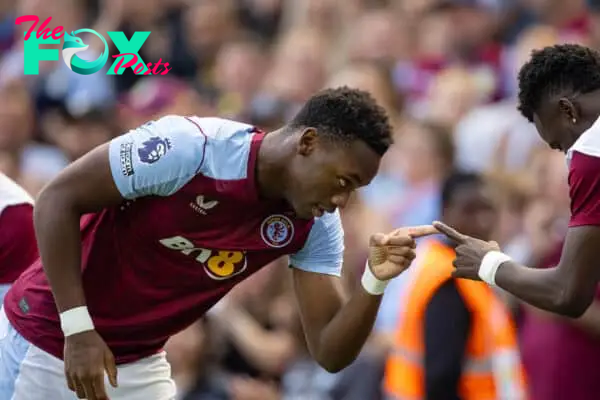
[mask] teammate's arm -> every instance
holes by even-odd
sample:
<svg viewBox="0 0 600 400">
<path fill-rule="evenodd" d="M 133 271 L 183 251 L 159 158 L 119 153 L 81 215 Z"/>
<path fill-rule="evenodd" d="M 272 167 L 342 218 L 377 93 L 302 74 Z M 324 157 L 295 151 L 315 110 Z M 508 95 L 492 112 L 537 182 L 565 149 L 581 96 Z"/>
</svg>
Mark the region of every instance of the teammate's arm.
<svg viewBox="0 0 600 400">
<path fill-rule="evenodd" d="M 329 372 L 337 372 L 352 363 L 360 352 L 372 329 L 381 300 L 381 295 L 373 295 L 362 288 L 356 291 L 348 298 L 343 292 L 340 276 L 343 257 L 343 232 L 337 211 L 335 214 L 327 214 L 316 221 L 305 247 L 290 260 L 293 267 L 294 287 L 298 301 L 301 318 L 309 350 L 316 361 Z M 414 240 L 407 234 L 397 234 L 372 239 L 371 246 L 388 246 L 388 255 L 395 261 L 386 265 L 387 279 L 395 276 L 404 270 L 414 257 Z M 433 229 L 425 229 L 423 234 L 433 234 Z"/>
<path fill-rule="evenodd" d="M 575 227 L 568 230 L 561 259 L 556 267 L 545 269 L 530 268 L 508 259 L 498 258 L 493 282 L 520 299 L 536 307 L 570 317 L 581 317 L 593 300 L 599 279 L 600 239 L 600 227 Z M 489 262 L 484 262 L 484 257 L 490 253 L 487 260 L 493 262 L 491 258 L 492 252 L 502 257 L 497 248 L 484 241 L 466 236 L 444 225 L 436 223 L 438 229 L 459 244 L 457 248 L 457 258 L 454 262 L 455 269 L 454 276 L 458 278 L 482 279 L 480 271 L 485 269 Z"/>
<path fill-rule="evenodd" d="M 536 307 L 570 317 L 580 317 L 593 301 L 597 285 L 600 280 L 600 196 L 600 158 L 576 151 L 572 153 L 569 169 L 569 182 L 571 202 L 571 218 L 560 261 L 556 267 L 547 269 L 534 269 L 519 264 L 496 252 L 486 257 L 489 251 L 499 250 L 485 242 L 461 234 L 442 224 L 436 225 L 440 231 L 459 243 L 455 264 L 457 276 L 475 279 L 489 275 L 488 280 L 493 279 L 496 284 L 522 300 Z"/>
<path fill-rule="evenodd" d="M 41 259 L 57 305 L 66 338 L 65 362 L 69 387 L 91 400 L 105 397 L 103 381 L 103 369 L 107 370 L 112 383 L 116 385 L 116 370 L 110 351 L 95 331 L 85 308 L 86 302 L 81 277 L 81 248 L 80 219 L 82 215 L 120 204 L 124 200 L 149 195 L 169 195 L 178 189 L 199 170 L 206 139 L 191 122 L 179 117 L 166 117 L 123 135 L 95 149 L 70 165 L 41 192 L 36 203 L 34 215 L 35 228 Z M 66 327 L 66 311 L 79 315 L 77 326 Z"/>
<path fill-rule="evenodd" d="M 600 258 L 600 227 L 584 226 L 570 228 L 567 234 L 560 263 L 555 267 L 548 269 L 532 269 L 511 261 L 505 263 L 498 271 L 496 277 L 496 282 L 499 286 L 525 301 L 537 307 L 570 317 L 580 317 L 592 303 L 600 277 L 600 266 L 598 262 Z"/>
</svg>

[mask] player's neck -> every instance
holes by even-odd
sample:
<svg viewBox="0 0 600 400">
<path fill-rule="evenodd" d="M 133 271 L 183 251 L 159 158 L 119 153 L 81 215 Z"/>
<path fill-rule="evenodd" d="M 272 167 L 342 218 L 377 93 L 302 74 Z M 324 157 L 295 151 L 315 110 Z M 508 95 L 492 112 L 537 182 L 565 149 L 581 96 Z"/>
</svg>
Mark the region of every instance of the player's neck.
<svg viewBox="0 0 600 400">
<path fill-rule="evenodd" d="M 579 106 L 580 106 L 580 110 L 582 122 L 583 122 L 582 133 L 591 127 L 598 119 L 598 115 L 600 115 L 600 90 L 596 90 L 582 95 L 580 95 L 581 99 Z"/>
<path fill-rule="evenodd" d="M 258 189 L 261 196 L 268 199 L 282 199 L 286 190 L 287 174 L 287 161 L 289 157 L 287 149 L 287 144 L 280 129 L 266 135 L 261 143 L 256 164 L 256 180 Z"/>
</svg>

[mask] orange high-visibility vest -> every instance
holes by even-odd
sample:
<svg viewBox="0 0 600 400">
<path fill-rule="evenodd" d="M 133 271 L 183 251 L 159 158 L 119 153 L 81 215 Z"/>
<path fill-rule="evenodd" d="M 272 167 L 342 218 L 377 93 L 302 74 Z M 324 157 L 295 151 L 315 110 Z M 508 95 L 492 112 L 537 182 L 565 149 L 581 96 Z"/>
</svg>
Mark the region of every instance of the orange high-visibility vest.
<svg viewBox="0 0 600 400">
<path fill-rule="evenodd" d="M 455 279 L 456 286 L 471 315 L 471 324 L 458 391 L 462 400 L 521 400 L 526 398 L 523 368 L 520 361 L 515 327 L 509 312 L 490 287 L 483 282 L 460 279 Z M 394 346 L 387 362 L 385 374 L 385 389 L 390 399 L 405 400 L 425 399 L 423 362 L 424 358 L 424 314 L 427 306 L 434 293 L 446 282 L 451 279 L 452 265 L 455 255 L 454 251 L 447 246 L 433 240 L 423 244 L 422 252 L 411 269 L 404 300 L 405 306 L 400 316 L 394 340 Z"/>
</svg>

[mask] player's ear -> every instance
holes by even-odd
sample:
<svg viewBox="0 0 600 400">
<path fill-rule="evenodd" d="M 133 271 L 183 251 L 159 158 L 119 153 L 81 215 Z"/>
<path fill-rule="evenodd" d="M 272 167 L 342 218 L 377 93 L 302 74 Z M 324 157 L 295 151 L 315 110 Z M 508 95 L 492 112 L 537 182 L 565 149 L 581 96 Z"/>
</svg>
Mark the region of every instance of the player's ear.
<svg viewBox="0 0 600 400">
<path fill-rule="evenodd" d="M 307 128 L 301 132 L 297 150 L 300 155 L 307 156 L 313 152 L 317 144 L 318 140 L 318 136 L 315 128 Z"/>
<path fill-rule="evenodd" d="M 561 97 L 558 101 L 559 110 L 564 117 L 566 117 L 570 124 L 571 124 L 579 120 L 579 113 L 577 108 L 573 102 L 569 98 L 565 97 Z"/>
</svg>

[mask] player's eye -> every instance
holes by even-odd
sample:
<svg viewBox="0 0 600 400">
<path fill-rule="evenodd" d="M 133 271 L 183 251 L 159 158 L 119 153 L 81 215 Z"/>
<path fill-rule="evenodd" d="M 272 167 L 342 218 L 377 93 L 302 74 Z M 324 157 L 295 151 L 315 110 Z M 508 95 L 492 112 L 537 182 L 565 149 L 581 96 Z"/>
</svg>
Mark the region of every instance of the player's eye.
<svg viewBox="0 0 600 400">
<path fill-rule="evenodd" d="M 340 188 L 346 188 L 350 186 L 350 183 L 348 179 L 341 177 L 339 178 L 338 179 L 338 183 Z"/>
</svg>

